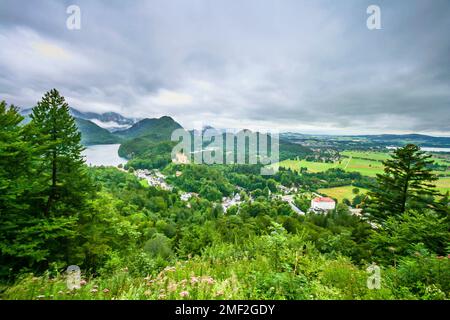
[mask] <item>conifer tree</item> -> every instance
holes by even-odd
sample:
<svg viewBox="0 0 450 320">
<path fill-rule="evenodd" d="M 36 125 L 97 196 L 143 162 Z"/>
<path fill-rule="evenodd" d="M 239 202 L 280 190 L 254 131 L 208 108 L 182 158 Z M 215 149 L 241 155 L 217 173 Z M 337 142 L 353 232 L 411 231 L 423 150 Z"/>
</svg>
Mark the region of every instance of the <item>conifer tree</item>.
<svg viewBox="0 0 450 320">
<path fill-rule="evenodd" d="M 418 146 L 411 144 L 405 146 L 394 151 L 391 159 L 383 161 L 384 167 L 384 174 L 377 174 L 377 187 L 375 191 L 370 193 L 371 199 L 371 204 L 368 210 L 369 217 L 374 221 L 383 222 L 390 216 L 400 216 L 409 209 L 422 209 L 429 208 L 434 209 L 434 197 L 438 194 L 433 183 L 438 179 L 429 166 L 434 162 L 430 160 L 431 156 L 420 150 Z"/>
<path fill-rule="evenodd" d="M 12 105 L 8 107 L 5 101 L 1 101 L 0 104 L 0 210 L 1 216 L 16 211 L 21 211 L 27 206 L 23 203 L 20 203 L 19 198 L 29 189 L 26 174 L 29 169 L 30 151 L 30 145 L 24 139 L 24 128 L 19 125 L 24 118 L 18 113 L 18 109 Z"/>
<path fill-rule="evenodd" d="M 17 238 L 17 235 L 31 219 L 29 215 L 30 201 L 33 197 L 34 191 L 39 189 L 30 177 L 32 176 L 33 168 L 33 149 L 31 145 L 25 138 L 27 128 L 21 125 L 24 118 L 19 113 L 17 108 L 12 105 L 8 107 L 5 101 L 1 101 L 0 104 L 0 276 L 4 276 L 9 273 L 9 268 L 17 265 L 17 261 L 16 256 L 24 254 L 23 250 L 17 250 L 13 246 Z"/>
<path fill-rule="evenodd" d="M 39 147 L 41 156 L 40 171 L 40 180 L 47 186 L 44 191 L 41 207 L 43 215 L 47 217 L 59 211 L 58 215 L 65 215 L 76 212 L 83 204 L 88 194 L 92 189 L 91 184 L 88 178 L 82 155 L 81 135 L 77 128 L 75 120 L 70 114 L 68 105 L 56 89 L 47 92 L 33 109 L 31 116 L 31 123 L 34 130 L 33 141 Z"/>
</svg>

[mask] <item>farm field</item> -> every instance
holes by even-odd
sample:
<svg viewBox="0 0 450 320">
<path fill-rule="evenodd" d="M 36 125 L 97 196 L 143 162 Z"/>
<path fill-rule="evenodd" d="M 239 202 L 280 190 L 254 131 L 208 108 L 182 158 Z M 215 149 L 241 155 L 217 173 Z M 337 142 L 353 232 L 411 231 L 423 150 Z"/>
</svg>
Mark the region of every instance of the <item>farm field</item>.
<svg viewBox="0 0 450 320">
<path fill-rule="evenodd" d="M 358 158 L 377 161 L 381 161 L 386 160 L 390 158 L 390 152 L 386 152 L 366 151 L 342 151 L 344 152 L 340 152 L 340 154 L 347 157 Z M 450 166 L 450 160 L 445 159 L 437 157 L 438 156 L 433 156 L 432 158 L 437 164 Z"/>
<path fill-rule="evenodd" d="M 350 157 L 352 158 L 344 158 L 341 162 L 341 168 L 347 171 L 355 171 L 359 172 L 363 175 L 374 177 L 378 174 L 383 172 L 384 167 L 381 162 L 381 161 L 356 158 Z"/>
<path fill-rule="evenodd" d="M 445 159 L 434 157 L 433 156 L 433 160 L 438 164 L 441 165 L 445 165 L 450 166 L 450 161 Z"/>
<path fill-rule="evenodd" d="M 342 151 L 344 152 L 340 152 L 340 154 L 347 157 L 360 158 L 368 159 L 372 160 L 379 161 L 385 160 L 390 158 L 390 154 L 389 152 L 385 152 L 365 151 Z"/>
<path fill-rule="evenodd" d="M 436 186 L 438 190 L 442 193 L 450 192 L 450 177 L 444 177 L 446 178 L 441 178 L 436 182 Z"/>
<path fill-rule="evenodd" d="M 293 171 L 299 171 L 301 167 L 305 167 L 307 168 L 309 172 L 318 172 L 325 171 L 329 169 L 338 167 L 337 165 L 333 163 L 329 163 L 311 162 L 304 160 L 284 160 L 279 163 L 279 166 L 282 167 L 291 169 Z"/>
<path fill-rule="evenodd" d="M 338 200 L 340 203 L 345 198 L 352 200 L 355 196 L 352 191 L 355 187 L 353 186 L 344 186 L 340 187 L 328 188 L 318 189 L 319 193 Z M 367 193 L 369 190 L 362 188 L 358 188 L 360 193 Z"/>
<path fill-rule="evenodd" d="M 289 168 L 294 171 L 299 171 L 301 167 L 306 167 L 309 172 L 318 172 L 325 171 L 332 168 L 338 168 L 349 171 L 355 171 L 359 172 L 364 175 L 368 176 L 375 177 L 377 173 L 383 173 L 383 167 L 380 161 L 375 161 L 363 159 L 351 158 L 345 158 L 338 162 L 332 163 L 328 163 L 312 162 L 304 160 L 285 160 L 279 163 L 280 167 Z"/>
<path fill-rule="evenodd" d="M 383 173 L 383 166 L 381 161 L 388 159 L 390 156 L 389 152 L 357 151 L 344 151 L 340 153 L 347 158 L 342 158 L 339 162 L 331 163 L 312 162 L 304 160 L 285 160 L 279 163 L 280 167 L 289 168 L 294 171 L 299 171 L 301 167 L 306 167 L 310 173 L 325 171 L 332 168 L 340 168 L 347 171 L 355 171 L 367 176 L 374 177 L 379 173 Z M 441 177 L 436 183 L 436 187 L 441 193 L 450 192 L 450 177 Z M 438 164 L 450 166 L 450 162 L 448 160 L 435 157 L 432 158 Z M 436 173 L 442 174 L 444 172 L 441 171 Z M 450 174 L 450 170 L 445 172 Z"/>
</svg>

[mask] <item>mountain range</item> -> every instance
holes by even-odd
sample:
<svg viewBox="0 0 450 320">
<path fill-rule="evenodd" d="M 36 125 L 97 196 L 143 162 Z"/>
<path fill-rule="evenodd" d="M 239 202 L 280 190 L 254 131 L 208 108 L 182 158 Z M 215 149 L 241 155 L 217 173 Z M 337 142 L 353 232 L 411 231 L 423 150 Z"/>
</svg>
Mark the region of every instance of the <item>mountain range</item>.
<svg viewBox="0 0 450 320">
<path fill-rule="evenodd" d="M 129 158 L 143 150 L 147 150 L 150 146 L 163 141 L 170 141 L 171 133 L 176 129 L 183 127 L 169 116 L 165 116 L 158 118 L 147 118 L 143 119 L 129 118 L 113 112 L 104 113 L 82 112 L 74 108 L 70 108 L 70 113 L 75 119 L 77 125 L 82 137 L 81 141 L 84 146 L 99 144 L 112 144 L 121 143 L 119 154 L 124 157 Z M 24 123 L 29 122 L 32 109 L 25 109 L 20 112 L 25 117 Z"/>
<path fill-rule="evenodd" d="M 112 112 L 102 113 L 84 112 L 70 107 L 70 113 L 75 119 L 82 136 L 82 143 L 87 146 L 97 144 L 109 144 L 120 143 L 119 155 L 130 159 L 157 143 L 170 141 L 171 132 L 183 127 L 172 118 L 168 116 L 157 118 L 148 118 L 140 119 L 128 117 Z M 315 147 L 307 143 L 312 140 L 321 141 L 336 142 L 335 146 L 357 143 L 400 146 L 411 142 L 422 146 L 439 147 L 450 147 L 450 137 L 436 137 L 418 134 L 398 135 L 389 134 L 377 135 L 342 136 L 331 136 L 311 135 L 288 132 L 280 134 L 281 142 L 280 147 L 283 154 L 292 156 L 298 153 L 307 154 L 311 151 L 308 147 Z M 31 109 L 25 109 L 20 112 L 25 118 L 24 122 L 28 122 Z M 195 130 L 190 132 L 195 134 Z M 211 127 L 205 127 L 204 130 Z"/>
<path fill-rule="evenodd" d="M 101 113 L 89 112 L 83 112 L 71 107 L 70 106 L 69 111 L 72 116 L 78 119 L 88 120 L 93 123 L 102 128 L 106 129 L 111 132 L 122 130 L 129 128 L 134 124 L 138 122 L 141 119 L 135 118 L 125 117 L 118 113 L 112 112 Z M 32 110 L 31 108 L 21 110 L 21 114 L 26 117 L 31 114 Z"/>
<path fill-rule="evenodd" d="M 280 138 L 296 143 L 300 143 L 306 145 L 312 145 L 319 144 L 347 149 L 350 145 L 354 147 L 358 145 L 366 147 L 372 146 L 376 147 L 385 146 L 394 146 L 396 147 L 405 145 L 409 143 L 424 147 L 433 147 L 450 148 L 450 137 L 439 137 L 420 134 L 390 134 L 368 135 L 328 135 L 306 134 L 291 132 L 280 133 Z"/>
</svg>

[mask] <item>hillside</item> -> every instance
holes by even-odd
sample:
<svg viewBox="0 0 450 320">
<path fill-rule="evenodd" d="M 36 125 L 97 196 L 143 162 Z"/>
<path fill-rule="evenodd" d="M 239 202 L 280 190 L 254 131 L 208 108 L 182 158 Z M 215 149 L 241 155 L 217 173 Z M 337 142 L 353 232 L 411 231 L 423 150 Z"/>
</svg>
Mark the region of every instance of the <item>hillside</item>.
<svg viewBox="0 0 450 320">
<path fill-rule="evenodd" d="M 111 132 L 119 130 L 124 130 L 130 127 L 139 120 L 133 118 L 129 118 L 117 113 L 113 112 L 100 113 L 92 112 L 83 112 L 70 106 L 69 111 L 72 116 L 79 119 L 88 120 L 100 127 L 106 129 Z M 29 116 L 32 112 L 32 108 L 20 109 L 20 114 L 25 117 L 24 123 L 29 123 Z"/>
<path fill-rule="evenodd" d="M 148 153 L 149 149 L 153 149 L 156 144 L 164 142 L 171 142 L 170 139 L 163 139 L 157 134 L 152 133 L 147 135 L 124 141 L 121 145 L 118 152 L 120 156 L 129 159 L 142 156 L 147 153 Z"/>
<path fill-rule="evenodd" d="M 113 134 L 120 139 L 124 140 L 118 151 L 120 156 L 129 159 L 134 159 L 130 165 L 136 168 L 144 168 L 149 169 L 166 165 L 171 161 L 170 154 L 175 143 L 170 141 L 171 135 L 174 130 L 182 128 L 180 124 L 175 121 L 170 117 L 166 116 L 156 119 L 144 119 L 136 123 L 129 129 L 116 132 Z"/>
<path fill-rule="evenodd" d="M 420 146 L 435 147 L 450 147 L 450 137 L 439 137 L 417 134 L 394 135 L 392 134 L 384 134 L 382 135 L 378 135 L 358 136 L 360 137 L 368 139 L 375 142 L 386 144 L 391 144 L 397 146 L 401 146 L 405 145 L 409 143 L 416 144 Z"/>
<path fill-rule="evenodd" d="M 137 120 L 133 118 L 129 118 L 117 113 L 113 112 L 107 112 L 102 114 L 93 112 L 82 112 L 74 108 L 70 108 L 70 112 L 74 117 L 83 119 L 88 120 L 94 123 L 100 127 L 112 132 L 120 130 L 124 130 L 132 126 Z"/>
<path fill-rule="evenodd" d="M 81 133 L 82 137 L 81 141 L 83 145 L 106 144 L 110 144 L 119 143 L 123 140 L 119 137 L 114 135 L 108 130 L 87 119 L 89 116 L 93 116 L 95 115 L 100 116 L 99 114 L 91 113 L 84 113 L 72 108 L 69 109 L 71 115 L 75 118 L 78 128 Z M 30 122 L 31 118 L 30 117 L 32 110 L 31 108 L 20 110 L 20 114 L 24 117 L 22 124 L 26 124 Z"/>
<path fill-rule="evenodd" d="M 105 144 L 109 144 L 120 143 L 121 139 L 105 129 L 100 127 L 91 121 L 79 118 L 75 118 L 77 125 L 82 137 L 81 141 L 83 145 Z"/>
<path fill-rule="evenodd" d="M 303 146 L 299 144 L 293 143 L 283 139 L 280 139 L 280 145 L 279 156 L 280 160 L 290 159 L 298 157 L 300 158 L 304 158 L 305 156 L 313 154 L 313 152 L 310 148 Z"/>
<path fill-rule="evenodd" d="M 409 143 L 425 147 L 437 147 L 446 148 L 450 147 L 450 137 L 441 137 L 418 134 L 399 134 L 363 135 L 321 135 L 305 134 L 290 132 L 280 133 L 280 137 L 291 142 L 301 144 L 305 146 L 310 146 L 316 148 L 334 148 L 344 150 L 351 148 L 356 149 L 384 148 L 387 146 L 403 146 Z"/>
<path fill-rule="evenodd" d="M 147 118 L 140 121 L 134 124 L 128 129 L 114 132 L 115 135 L 126 139 L 131 139 L 142 136 L 153 135 L 155 139 L 162 140 L 170 140 L 170 137 L 173 131 L 176 129 L 182 128 L 182 126 L 169 116 L 164 116 L 160 118 Z"/>
</svg>

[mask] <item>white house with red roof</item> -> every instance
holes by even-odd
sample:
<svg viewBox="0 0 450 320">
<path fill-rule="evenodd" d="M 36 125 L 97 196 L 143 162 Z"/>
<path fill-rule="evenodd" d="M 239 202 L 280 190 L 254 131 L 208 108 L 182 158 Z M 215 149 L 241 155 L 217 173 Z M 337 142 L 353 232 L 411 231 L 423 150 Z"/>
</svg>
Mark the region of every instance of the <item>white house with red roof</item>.
<svg viewBox="0 0 450 320">
<path fill-rule="evenodd" d="M 320 210 L 324 211 L 333 210 L 335 209 L 336 204 L 334 200 L 328 197 L 317 197 L 311 200 L 311 209 L 316 211 Z"/>
</svg>

